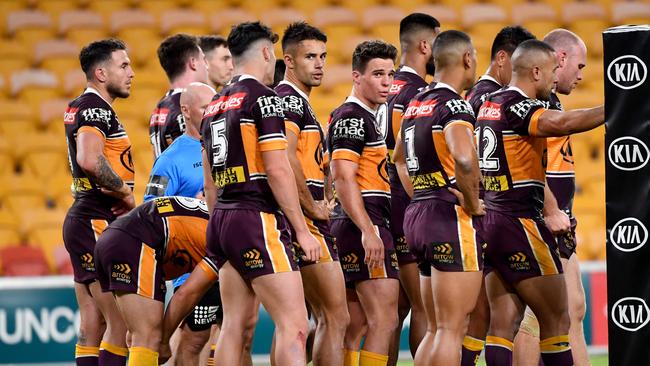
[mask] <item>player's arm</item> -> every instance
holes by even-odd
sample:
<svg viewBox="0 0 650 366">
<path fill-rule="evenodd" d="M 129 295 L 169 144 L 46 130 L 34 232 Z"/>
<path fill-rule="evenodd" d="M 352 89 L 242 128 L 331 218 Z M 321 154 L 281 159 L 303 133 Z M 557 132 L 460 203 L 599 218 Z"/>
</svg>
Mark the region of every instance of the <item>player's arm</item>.
<svg viewBox="0 0 650 366">
<path fill-rule="evenodd" d="M 556 235 L 568 232 L 570 228 L 570 220 L 567 214 L 560 209 L 556 199 L 549 187 L 548 182 L 544 189 L 544 202 L 543 213 L 545 224 L 552 233 Z"/>
<path fill-rule="evenodd" d="M 306 216 L 316 220 L 328 220 L 329 216 L 329 212 L 325 205 L 316 203 L 307 186 L 303 169 L 297 154 L 298 136 L 292 128 L 287 128 L 287 136 L 286 134 L 288 145 L 287 150 L 289 162 L 294 174 L 295 182 L 297 187 L 300 204 Z"/>
<path fill-rule="evenodd" d="M 476 149 L 474 143 L 473 129 L 470 123 L 465 121 L 453 121 L 445 127 L 444 131 L 446 143 L 455 164 L 455 171 L 456 183 L 463 197 L 462 203 L 467 212 L 472 215 L 481 215 L 485 214 L 484 208 L 479 199 L 479 188 L 480 174 Z"/>
<path fill-rule="evenodd" d="M 204 268 L 208 265 L 202 262 L 196 266 L 186 281 L 173 295 L 166 309 L 164 314 L 160 356 L 159 360 L 161 364 L 167 361 L 171 354 L 169 347 L 169 341 L 172 335 L 181 322 L 191 311 L 198 303 L 204 295 L 217 280 L 217 274 L 212 270 Z"/>
<path fill-rule="evenodd" d="M 393 161 L 396 167 L 400 181 L 405 190 L 410 197 L 414 196 L 413 195 L 413 186 L 409 176 L 408 170 L 406 165 L 404 148 L 401 136 L 401 130 L 397 135 L 395 139 L 395 147 L 393 153 Z"/>
<path fill-rule="evenodd" d="M 298 242 L 305 253 L 307 261 L 313 262 L 319 259 L 321 254 L 321 250 L 320 246 L 314 237 L 310 234 L 303 216 L 298 195 L 298 191 L 295 182 L 294 174 L 288 159 L 286 150 L 282 149 L 266 150 L 262 149 L 262 157 L 269 185 L 276 200 L 295 231 Z"/>
<path fill-rule="evenodd" d="M 534 136 L 539 137 L 546 137 L 563 136 L 586 131 L 593 129 L 603 124 L 605 119 L 604 106 L 602 105 L 597 107 L 585 109 L 579 109 L 567 111 L 545 110 L 538 115 L 536 124 L 534 115 L 529 127 L 529 133 Z"/>
<path fill-rule="evenodd" d="M 173 167 L 171 165 L 171 161 L 168 160 L 166 155 L 161 155 L 154 163 L 150 174 L 150 178 L 145 190 L 144 201 L 147 201 L 155 197 L 168 196 L 172 196 L 177 195 L 180 184 L 178 175 L 174 173 Z"/>
<path fill-rule="evenodd" d="M 208 207 L 208 212 L 211 217 L 212 214 L 217 201 L 217 188 L 212 178 L 211 165 L 208 158 L 206 149 L 202 149 L 202 163 L 204 182 L 204 200 Z"/>
</svg>

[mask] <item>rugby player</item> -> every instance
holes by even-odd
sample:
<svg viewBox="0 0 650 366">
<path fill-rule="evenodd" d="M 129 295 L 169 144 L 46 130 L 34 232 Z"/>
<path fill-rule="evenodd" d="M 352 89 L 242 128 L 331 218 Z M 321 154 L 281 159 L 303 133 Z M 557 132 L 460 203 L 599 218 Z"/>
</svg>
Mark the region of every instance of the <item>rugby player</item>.
<svg viewBox="0 0 650 366">
<path fill-rule="evenodd" d="M 213 100 L 206 110 L 203 121 L 204 155 L 203 159 L 206 201 L 212 212 L 207 232 L 210 253 L 219 267 L 220 285 L 224 314 L 222 329 L 217 342 L 215 364 L 240 365 L 245 344 L 250 341 L 256 320 L 259 301 L 265 306 L 276 326 L 275 362 L 280 365 L 304 365 L 306 361 L 305 345 L 308 327 L 302 281 L 293 257 L 287 219 L 294 229 L 297 241 L 304 252 L 303 260 L 314 262 L 321 257 L 321 247 L 316 238 L 310 234 L 301 211 L 295 180 L 286 152 L 287 143 L 284 132 L 284 117 L 281 100 L 274 91 L 265 86 L 272 84 L 276 58 L 273 45 L 279 38 L 269 28 L 258 22 L 244 22 L 233 27 L 228 37 L 228 45 L 234 60 L 236 77 Z M 195 270 L 185 283 L 173 297 L 165 315 L 165 331 L 162 343 L 168 342 L 170 332 L 216 279 Z"/>
<path fill-rule="evenodd" d="M 343 365 L 343 339 L 349 319 L 345 298 L 345 283 L 335 244 L 330 232 L 329 217 L 330 211 L 324 197 L 324 179 L 325 175 L 323 158 L 324 132 L 309 103 L 309 96 L 313 87 L 318 87 L 322 80 L 326 56 L 326 47 L 327 37 L 320 30 L 303 22 L 289 24 L 282 38 L 282 46 L 286 68 L 284 78 L 274 90 L 282 98 L 288 147 L 288 157 L 295 176 L 301 206 L 310 232 L 321 243 L 321 256 L 316 263 L 301 261 L 301 248 L 294 242 L 294 249 L 298 255 L 298 260 L 306 298 L 317 323 L 312 353 L 313 365 Z"/>
<path fill-rule="evenodd" d="M 214 89 L 219 90 L 225 86 L 231 79 L 233 75 L 234 66 L 232 60 L 232 56 L 228 48 L 226 39 L 220 36 L 209 35 L 199 37 L 199 43 L 200 47 L 204 53 L 208 67 L 208 80 Z"/>
<path fill-rule="evenodd" d="M 512 73 L 511 58 L 514 51 L 520 43 L 529 39 L 535 39 L 534 35 L 521 26 L 507 26 L 500 30 L 493 42 L 491 50 L 491 62 L 487 71 L 466 94 L 466 98 L 472 107 L 475 115 L 477 115 L 480 107 L 490 93 L 495 92 L 510 83 Z M 483 283 L 477 304 L 470 317 L 467 334 L 463 341 L 463 347 L 462 366 L 474 366 L 478 361 L 480 355 L 485 346 L 485 341 L 490 322 L 489 313 L 489 307 L 484 283 Z M 484 268 L 484 273 L 490 272 L 490 268 Z M 496 318 L 495 322 L 500 321 Z"/>
<path fill-rule="evenodd" d="M 207 207 L 204 202 L 194 198 L 180 197 L 157 197 L 140 205 L 128 214 L 112 222 L 98 240 L 94 252 L 97 263 L 97 275 L 103 291 L 111 291 L 115 297 L 119 311 L 131 335 L 128 366 L 158 366 L 158 353 L 161 341 L 165 290 L 165 280 L 175 278 L 186 272 L 191 272 L 195 267 L 216 280 L 218 270 L 211 260 L 206 257 L 206 242 L 205 233 L 208 217 Z"/>
<path fill-rule="evenodd" d="M 361 365 L 386 365 L 391 341 L 398 324 L 397 303 L 399 288 L 397 258 L 389 229 L 390 209 L 390 189 L 386 168 L 387 151 L 384 139 L 385 131 L 381 131 L 376 121 L 375 115 L 380 105 L 386 102 L 393 77 L 397 51 L 395 47 L 381 41 L 367 41 L 358 44 L 353 53 L 352 64 L 353 85 L 351 94 L 342 105 L 332 112 L 328 132 L 328 146 L 332 178 L 336 190 L 337 200 L 331 225 L 339 251 L 347 286 L 355 289 L 367 321 L 367 330 L 363 349 L 346 349 L 346 366 L 358 359 Z"/>
<path fill-rule="evenodd" d="M 201 198 L 203 194 L 203 179 L 200 126 L 203 114 L 208 104 L 216 93 L 213 88 L 206 84 L 200 83 L 191 83 L 181 92 L 180 101 L 181 111 L 186 124 L 186 129 L 183 135 L 178 138 L 158 157 L 154 163 L 146 189 L 144 197 L 145 201 L 162 196 L 177 196 Z M 216 311 L 220 308 L 221 304 L 216 302 L 219 290 L 216 284 L 190 314 L 179 329 L 176 339 L 178 343 L 174 349 L 175 365 L 196 365 L 199 360 L 199 356 L 210 336 L 211 325 L 217 323 Z M 183 284 L 187 274 L 174 280 L 174 289 Z M 209 313 L 203 309 L 211 310 Z"/>
<path fill-rule="evenodd" d="M 546 43 L 536 40 L 528 40 L 520 44 L 512 56 L 513 75 L 510 86 L 490 95 L 480 109 L 477 121 L 479 129 L 479 154 L 485 189 L 486 215 L 483 219 L 483 235 L 488 244 L 485 257 L 493 269 L 486 277 L 486 286 L 492 319 L 511 315 L 503 312 L 516 308 L 512 327 L 495 328 L 491 326 L 487 336 L 486 357 L 487 365 L 509 365 L 512 361 L 512 341 L 524 311 L 524 305 L 528 305 L 537 316 L 540 323 L 540 346 L 543 362 L 548 365 L 573 365 L 568 335 L 569 326 L 566 287 L 555 239 L 543 220 L 546 137 L 558 137 L 589 130 L 604 123 L 604 106 L 587 109 L 564 112 L 548 109 L 542 100 L 548 100 L 557 79 L 555 73 L 559 65 L 554 49 Z"/>
<path fill-rule="evenodd" d="M 149 128 L 150 138 L 155 159 L 159 156 L 174 140 L 183 134 L 186 128 L 180 107 L 180 94 L 183 88 L 193 82 L 207 83 L 208 77 L 207 64 L 203 52 L 199 46 L 198 39 L 193 36 L 185 34 L 177 34 L 164 39 L 157 51 L 160 63 L 170 81 L 170 89 L 157 104 L 151 115 Z"/>
<path fill-rule="evenodd" d="M 433 51 L 436 69 L 435 84 L 415 96 L 404 111 L 400 133 L 402 143 L 396 147 L 395 158 L 408 192 L 412 192 L 412 200 L 405 212 L 404 229 L 407 240 L 418 261 L 422 275 L 430 277 L 432 299 L 424 302 L 435 306 L 426 313 L 434 314 L 436 327 L 431 346 L 422 345 L 418 351 L 417 362 L 428 365 L 460 365 L 461 351 L 469 316 L 475 305 L 482 283 L 482 242 L 479 236 L 480 222 L 477 217 L 485 214 L 483 203 L 479 199 L 480 174 L 473 134 L 475 119 L 471 106 L 460 95 L 461 91 L 469 89 L 475 80 L 476 52 L 469 37 L 463 32 L 451 30 L 440 33 L 434 42 Z"/>
<path fill-rule="evenodd" d="M 570 218 L 570 231 L 556 236 L 567 288 L 569 317 L 571 321 L 569 336 L 574 364 L 578 366 L 590 365 L 582 324 L 586 310 L 584 289 L 582 285 L 578 259 L 576 253 L 575 229 L 577 222 L 572 212 L 573 197 L 575 192 L 575 180 L 574 161 L 571 144 L 570 136 L 547 138 L 548 160 L 546 172 L 546 180 L 559 206 Z M 556 72 L 558 81 L 549 101 L 551 110 L 564 110 L 556 94 L 569 95 L 582 79 L 582 70 L 586 65 L 587 50 L 583 41 L 576 34 L 564 29 L 555 29 L 545 36 L 543 40 L 555 49 L 560 67 Z M 515 341 L 514 359 L 518 365 L 539 365 L 539 328 L 536 318 L 528 308 Z M 545 221 L 550 221 L 545 214 Z"/>
<path fill-rule="evenodd" d="M 119 314 L 110 310 L 111 296 L 102 293 L 96 280 L 96 267 L 94 259 L 94 249 L 97 238 L 115 218 L 128 212 L 136 205 L 132 191 L 134 182 L 134 168 L 131 156 L 131 143 L 111 104 L 118 98 L 127 98 L 130 94 L 131 83 L 134 75 L 124 42 L 113 39 L 94 41 L 82 49 L 79 56 L 81 67 L 86 76 L 87 84 L 83 93 L 69 104 L 64 115 L 64 121 L 70 166 L 73 179 L 74 202 L 68 211 L 63 226 L 63 236 L 65 247 L 69 254 L 74 271 L 75 293 L 80 312 L 80 328 L 76 350 L 76 364 L 80 366 L 97 366 L 100 357 L 103 364 L 117 366 L 126 362 L 126 328 L 118 322 L 113 322 L 114 326 L 105 327 L 104 320 L 119 319 Z M 106 310 L 103 317 L 99 306 Z"/>
<path fill-rule="evenodd" d="M 390 364 L 395 364 L 399 348 L 399 340 L 403 321 L 410 311 L 409 343 L 412 356 L 414 357 L 420 343 L 427 334 L 426 317 L 420 293 L 420 282 L 416 260 L 411 252 L 404 237 L 403 224 L 404 211 L 410 200 L 401 183 L 392 159 L 392 154 L 395 147 L 395 139 L 400 127 L 404 110 L 413 97 L 422 89 L 427 86 L 425 79 L 426 75 L 433 75 L 435 68 L 433 60 L 432 46 L 436 36 L 440 31 L 440 23 L 430 15 L 419 13 L 412 13 L 400 21 L 400 36 L 401 60 L 389 92 L 387 117 L 386 142 L 390 158 L 387 165 L 391 189 L 391 216 L 390 225 L 399 264 L 400 290 L 398 306 L 399 322 L 390 353 Z"/>
</svg>

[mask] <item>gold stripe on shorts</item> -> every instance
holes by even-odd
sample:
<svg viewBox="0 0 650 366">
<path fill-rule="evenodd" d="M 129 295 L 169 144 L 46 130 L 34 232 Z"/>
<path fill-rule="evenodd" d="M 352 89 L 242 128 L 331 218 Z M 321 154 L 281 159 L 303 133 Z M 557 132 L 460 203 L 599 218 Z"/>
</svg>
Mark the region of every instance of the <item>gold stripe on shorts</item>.
<svg viewBox="0 0 650 366">
<path fill-rule="evenodd" d="M 538 263 L 542 275 L 550 275 L 559 274 L 559 271 L 555 264 L 552 254 L 548 245 L 544 241 L 538 228 L 536 222 L 531 219 L 519 218 L 519 220 L 523 225 L 529 244 Z"/>
<path fill-rule="evenodd" d="M 95 241 L 97 241 L 99 237 L 107 227 L 109 223 L 105 220 L 95 219 L 91 219 L 91 226 L 95 237 Z"/>
<path fill-rule="evenodd" d="M 332 258 L 331 253 L 328 246 L 323 234 L 322 234 L 318 228 L 311 219 L 305 216 L 305 220 L 308 228 L 310 232 L 317 240 L 320 244 L 321 248 L 321 256 L 319 260 L 320 263 L 327 262 L 331 262 Z"/>
<path fill-rule="evenodd" d="M 472 221 L 472 216 L 467 214 L 461 206 L 454 206 L 456 211 L 459 239 L 463 269 L 463 271 L 479 271 L 478 253 L 477 249 L 476 234 Z"/>
<path fill-rule="evenodd" d="M 155 250 L 144 243 L 142 243 L 138 272 L 138 287 L 137 294 L 141 295 L 141 296 L 153 299 L 154 297 L 154 291 L 156 271 L 156 265 Z"/>
<path fill-rule="evenodd" d="M 277 221 L 274 214 L 262 212 L 260 212 L 262 224 L 265 246 L 270 257 L 273 269 L 275 273 L 292 271 L 291 263 L 286 253 L 285 248 L 280 238 L 281 233 L 277 228 Z"/>
</svg>

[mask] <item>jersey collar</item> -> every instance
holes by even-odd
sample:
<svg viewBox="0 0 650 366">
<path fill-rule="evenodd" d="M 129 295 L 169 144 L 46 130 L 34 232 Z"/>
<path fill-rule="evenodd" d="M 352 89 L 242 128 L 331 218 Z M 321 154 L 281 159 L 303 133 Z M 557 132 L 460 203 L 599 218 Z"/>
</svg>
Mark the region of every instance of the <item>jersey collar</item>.
<svg viewBox="0 0 650 366">
<path fill-rule="evenodd" d="M 513 86 L 509 86 L 506 90 L 512 90 L 516 91 L 526 98 L 531 99 L 524 91 L 517 87 Z"/>
<path fill-rule="evenodd" d="M 171 96 L 180 93 L 185 89 L 182 88 L 174 88 L 169 90 L 166 96 Z"/>
<path fill-rule="evenodd" d="M 306 100 L 309 100 L 309 96 L 307 95 L 299 88 L 294 84 L 291 82 L 287 80 L 283 80 L 277 85 L 287 85 L 294 89 L 298 94 Z"/>
<path fill-rule="evenodd" d="M 481 76 L 478 81 L 485 80 L 491 81 L 495 83 L 500 86 L 502 86 L 496 79 L 491 76 L 487 74 L 485 74 Z"/>
<path fill-rule="evenodd" d="M 350 95 L 346 100 L 346 102 L 355 103 L 362 107 L 363 108 L 374 116 L 376 113 L 378 111 L 371 108 L 362 102 L 361 100 L 356 97 L 352 95 Z"/>
<path fill-rule="evenodd" d="M 90 93 L 96 94 L 98 96 L 105 102 L 109 105 L 111 105 L 111 103 L 110 103 L 104 99 L 102 95 L 96 89 L 92 87 L 87 87 L 84 92 L 83 94 Z"/>
<path fill-rule="evenodd" d="M 414 74 L 419 76 L 419 74 L 412 68 L 408 66 L 404 65 L 402 65 L 399 69 L 399 71 L 404 72 L 406 72 Z"/>
<path fill-rule="evenodd" d="M 434 89 L 445 88 L 446 88 L 459 95 L 459 94 L 454 88 L 447 84 L 442 82 L 437 82 L 434 88 Z"/>
</svg>

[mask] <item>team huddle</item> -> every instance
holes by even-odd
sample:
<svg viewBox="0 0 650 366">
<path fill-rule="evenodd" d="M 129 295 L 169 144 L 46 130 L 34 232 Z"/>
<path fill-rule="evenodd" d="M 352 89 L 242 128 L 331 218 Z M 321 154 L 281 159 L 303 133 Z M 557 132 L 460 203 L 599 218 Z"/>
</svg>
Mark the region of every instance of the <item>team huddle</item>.
<svg viewBox="0 0 650 366">
<path fill-rule="evenodd" d="M 603 125 L 604 107 L 564 111 L 557 94 L 569 95 L 581 79 L 587 50 L 578 36 L 564 29 L 553 30 L 541 41 L 521 26 L 504 27 L 494 38 L 489 69 L 476 81 L 476 51 L 468 34 L 454 30 L 441 31 L 441 24 L 429 14 L 411 13 L 400 22 L 400 48 L 376 39 L 359 43 L 352 54 L 351 93 L 323 124 L 312 111 L 310 93 L 326 76 L 327 35 L 303 21 L 289 25 L 281 37 L 282 57 L 277 63 L 273 45 L 281 38 L 259 21 L 234 25 L 228 37 L 173 35 L 162 42 L 157 54 L 170 82 L 170 89 L 154 109 L 149 126 L 154 160 L 143 203 L 136 207 L 133 193 L 134 171 L 129 137 L 111 105 L 117 98 L 128 98 L 134 74 L 124 43 L 113 39 L 93 42 L 80 51 L 80 64 L 88 79 L 86 91 L 69 104 L 64 117 L 75 199 L 63 225 L 64 241 L 73 264 L 75 287 L 81 318 L 75 361 L 78 366 L 152 366 L 168 362 L 178 365 L 251 365 L 251 347 L 261 303 L 276 325 L 270 352 L 272 365 L 396 365 L 403 321 L 410 318 L 409 345 L 415 365 L 475 365 L 484 349 L 487 365 L 589 365 L 582 327 L 585 302 L 575 250 L 575 219 L 571 212 L 575 183 L 570 135 Z M 166 280 L 174 280 L 174 294 L 165 308 Z M 277 65 L 285 69 L 278 81 Z"/>
</svg>

